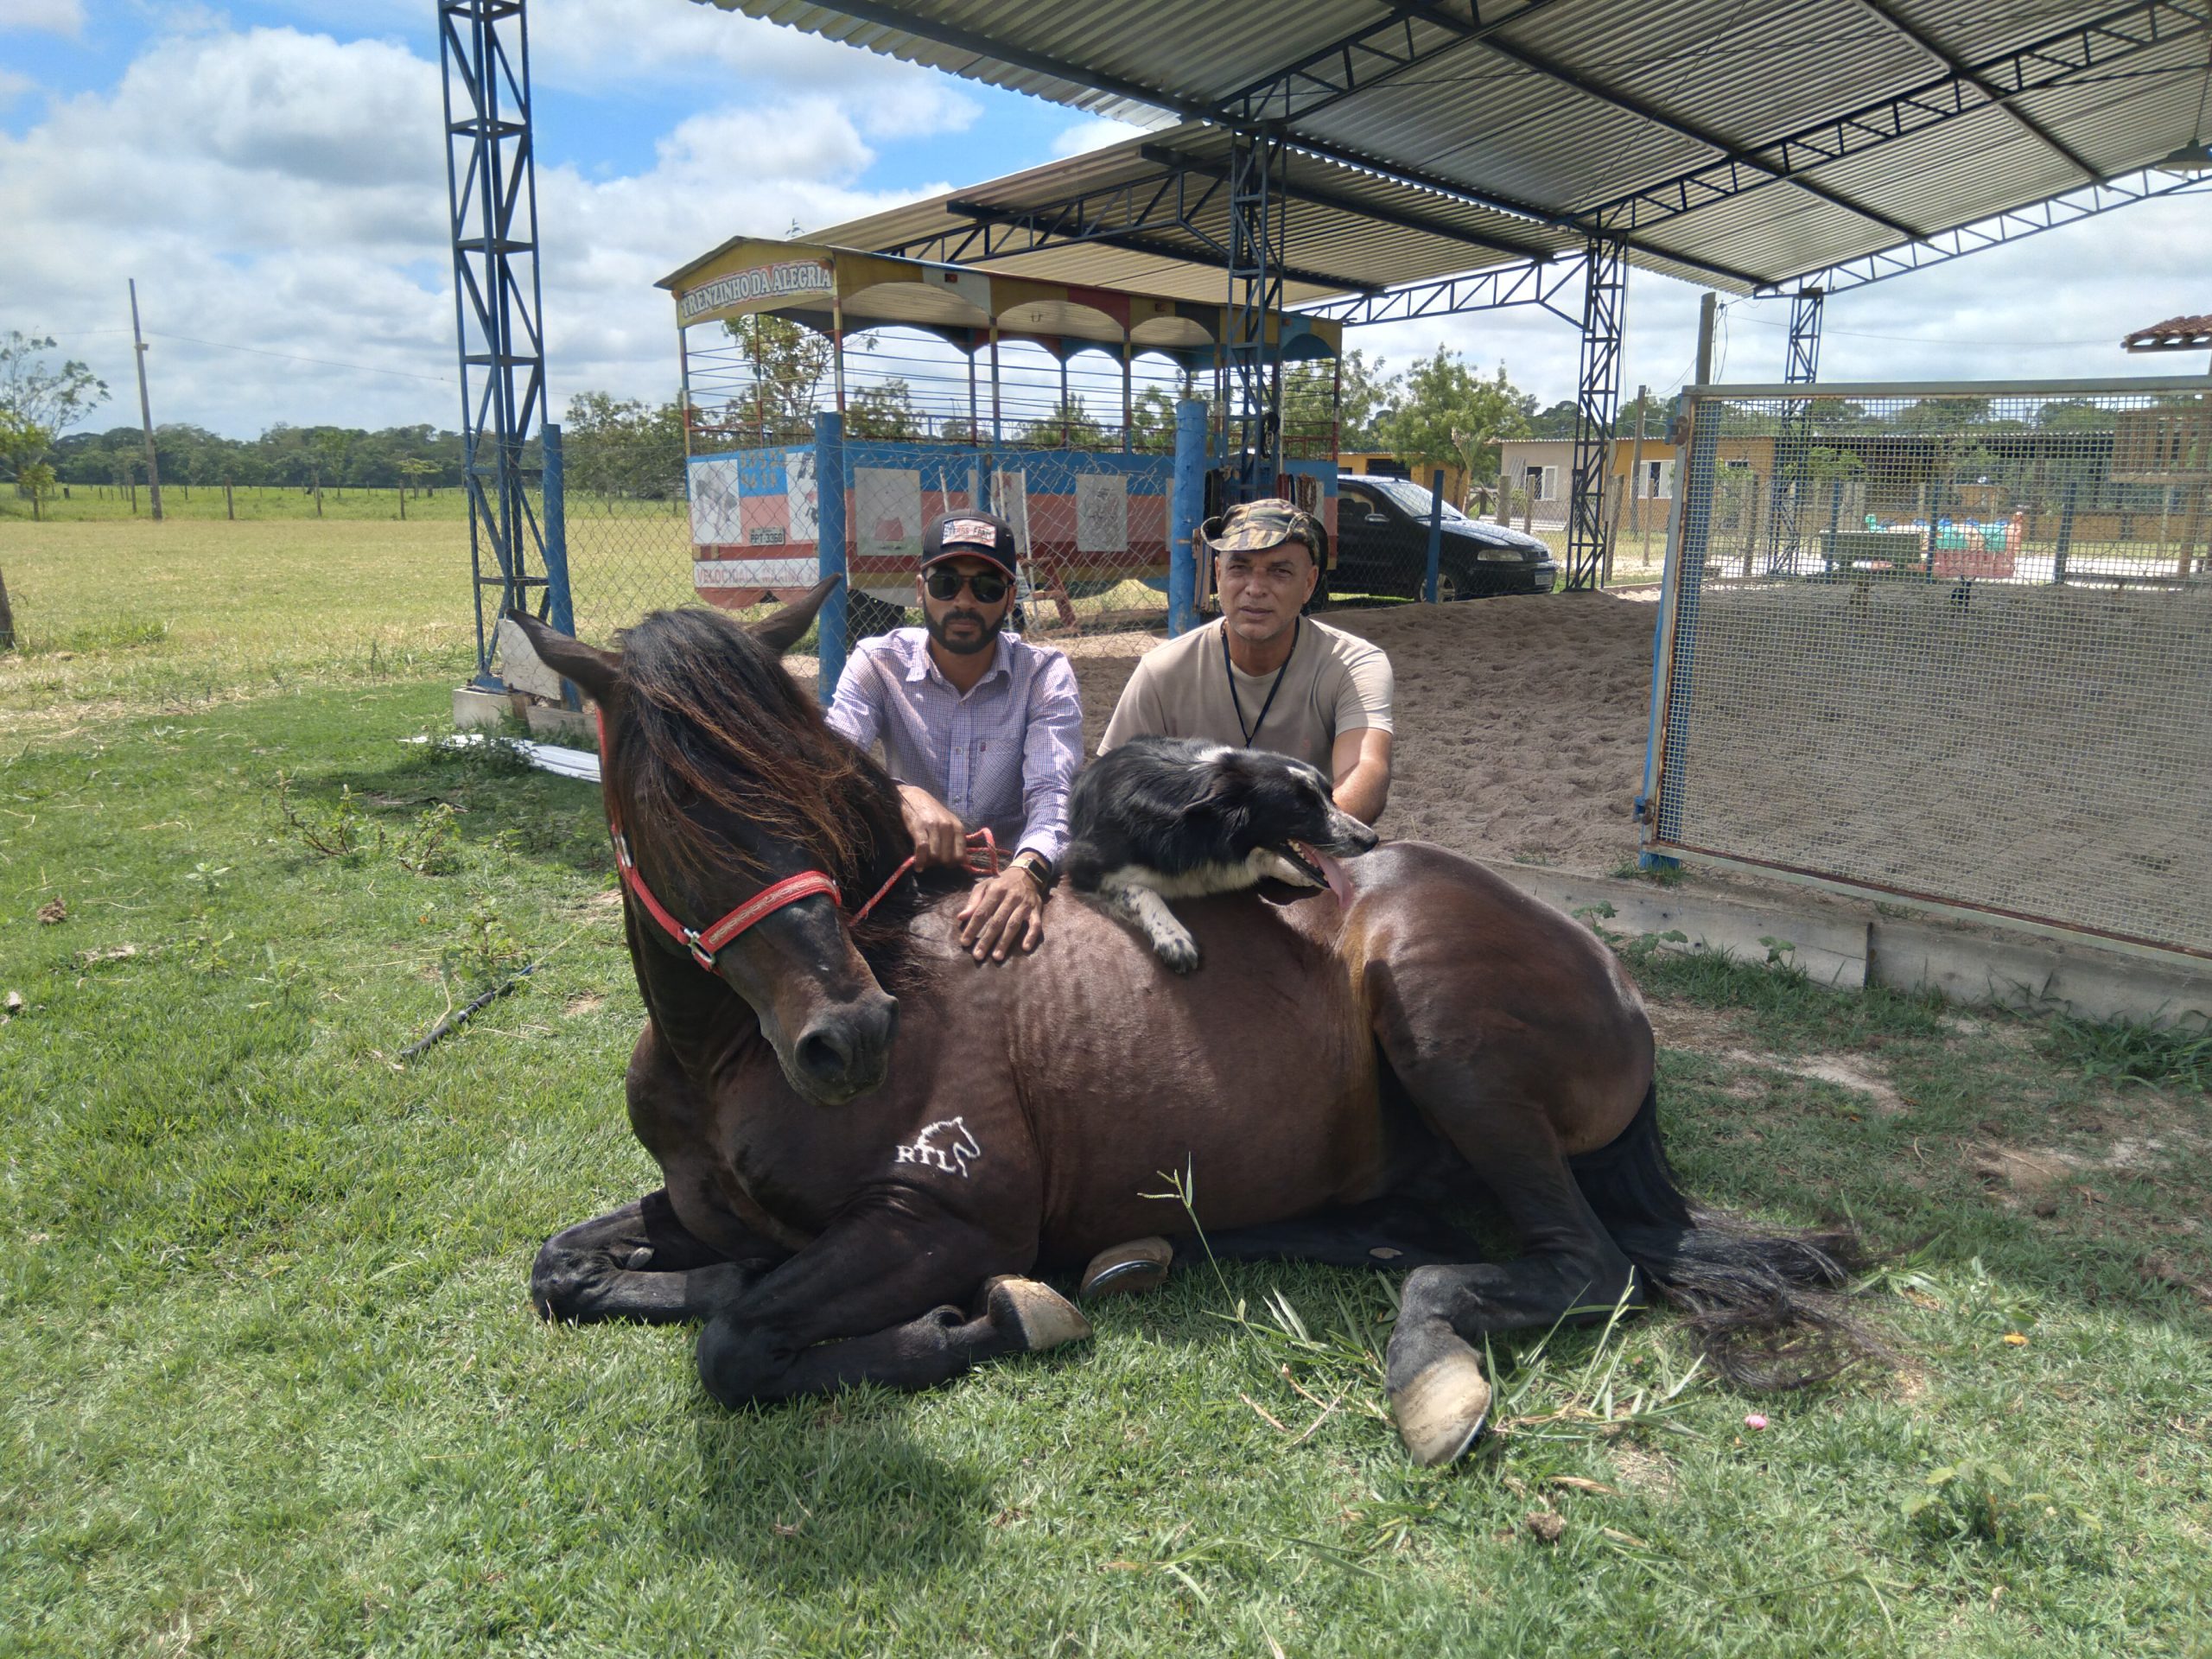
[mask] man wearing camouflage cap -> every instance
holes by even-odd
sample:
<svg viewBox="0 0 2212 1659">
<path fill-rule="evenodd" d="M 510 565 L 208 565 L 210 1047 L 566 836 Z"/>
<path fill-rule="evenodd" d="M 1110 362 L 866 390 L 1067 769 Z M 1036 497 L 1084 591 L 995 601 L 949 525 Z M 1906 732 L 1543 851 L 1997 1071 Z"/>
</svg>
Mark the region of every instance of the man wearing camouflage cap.
<svg viewBox="0 0 2212 1659">
<path fill-rule="evenodd" d="M 1368 641 L 1300 614 L 1318 582 L 1324 534 L 1311 517 L 1285 500 L 1264 499 L 1239 505 L 1202 527 L 1199 537 L 1213 554 L 1223 617 L 1146 653 L 1124 690 L 1098 748 L 1101 754 L 1141 734 L 1196 737 L 1285 753 L 1314 763 L 1333 779 L 1335 804 L 1365 823 L 1376 822 L 1387 803 L 1391 768 L 1393 673 L 1386 653 Z"/>
</svg>

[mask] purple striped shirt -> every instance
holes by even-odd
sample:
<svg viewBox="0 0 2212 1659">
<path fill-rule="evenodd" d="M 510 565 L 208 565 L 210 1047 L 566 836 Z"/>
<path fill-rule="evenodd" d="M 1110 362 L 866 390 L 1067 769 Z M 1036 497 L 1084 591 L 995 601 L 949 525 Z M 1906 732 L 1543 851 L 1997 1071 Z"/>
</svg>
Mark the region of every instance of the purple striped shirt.
<svg viewBox="0 0 2212 1659">
<path fill-rule="evenodd" d="M 925 629 L 903 626 L 855 645 L 826 716 L 830 727 L 864 749 L 880 740 L 887 768 L 898 781 L 929 790 L 971 830 L 988 826 L 1006 853 L 1033 848 L 1058 866 L 1066 842 L 1068 791 L 1083 755 L 1081 699 L 1072 666 L 1059 649 L 1030 645 L 1010 632 L 997 636 L 992 667 L 964 696 L 947 681 L 931 658 Z"/>
</svg>

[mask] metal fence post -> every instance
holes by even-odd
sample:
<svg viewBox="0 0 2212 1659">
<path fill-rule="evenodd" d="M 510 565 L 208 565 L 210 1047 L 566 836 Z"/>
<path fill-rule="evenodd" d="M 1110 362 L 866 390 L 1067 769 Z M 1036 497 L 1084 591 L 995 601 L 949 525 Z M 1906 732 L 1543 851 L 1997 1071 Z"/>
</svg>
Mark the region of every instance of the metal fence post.
<svg viewBox="0 0 2212 1659">
<path fill-rule="evenodd" d="M 1197 536 L 1204 514 L 1208 409 L 1203 399 L 1183 399 L 1177 404 L 1169 545 L 1169 635 L 1175 638 L 1197 626 Z"/>
<path fill-rule="evenodd" d="M 833 588 L 818 613 L 817 630 L 817 700 L 827 708 L 845 665 L 849 581 L 846 555 L 847 531 L 842 415 L 835 411 L 819 411 L 813 416 L 816 466 L 818 576 L 848 575 L 848 580 Z"/>
<path fill-rule="evenodd" d="M 548 622 L 563 633 L 575 634 L 575 620 L 565 537 L 565 474 L 562 427 L 549 422 L 541 427 L 543 464 L 543 550 L 548 580 Z"/>
<path fill-rule="evenodd" d="M 1438 602 L 1440 570 L 1442 499 L 1445 475 L 1442 468 L 1435 468 L 1432 474 L 1432 502 L 1427 531 L 1425 579 L 1423 594 L 1426 602 L 1433 605 Z"/>
</svg>

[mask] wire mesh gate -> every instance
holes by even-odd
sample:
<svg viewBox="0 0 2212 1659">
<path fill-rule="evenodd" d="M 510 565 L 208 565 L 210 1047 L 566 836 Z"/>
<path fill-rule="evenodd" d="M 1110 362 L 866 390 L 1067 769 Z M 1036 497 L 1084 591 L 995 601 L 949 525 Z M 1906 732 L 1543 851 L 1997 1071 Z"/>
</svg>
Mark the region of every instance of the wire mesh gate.
<svg viewBox="0 0 2212 1659">
<path fill-rule="evenodd" d="M 1692 388 L 1681 403 L 1683 461 L 1660 623 L 1645 817 L 1651 851 L 1702 855 L 2208 957 L 2212 950 L 2212 385 L 2200 379 L 2036 384 Z"/>
</svg>

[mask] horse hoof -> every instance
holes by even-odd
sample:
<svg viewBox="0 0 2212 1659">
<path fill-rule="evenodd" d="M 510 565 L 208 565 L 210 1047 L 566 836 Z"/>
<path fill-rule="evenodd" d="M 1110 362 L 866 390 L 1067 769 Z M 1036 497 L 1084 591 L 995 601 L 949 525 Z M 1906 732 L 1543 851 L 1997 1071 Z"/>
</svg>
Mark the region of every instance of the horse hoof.
<svg viewBox="0 0 2212 1659">
<path fill-rule="evenodd" d="M 1103 1250 L 1090 1261 L 1080 1281 L 1078 1295 L 1084 1300 L 1151 1290 L 1166 1282 L 1172 1266 L 1173 1249 L 1168 1241 L 1155 1235 Z"/>
<path fill-rule="evenodd" d="M 983 1287 L 983 1304 L 993 1324 L 1016 1332 L 1026 1351 L 1039 1352 L 1071 1342 L 1091 1337 L 1091 1327 L 1080 1312 L 1065 1298 L 1039 1281 L 1014 1275 L 1001 1275 L 988 1281 Z"/>
<path fill-rule="evenodd" d="M 1491 1402 L 1491 1390 L 1478 1361 L 1471 1351 L 1449 1354 L 1421 1371 L 1403 1389 L 1392 1392 L 1391 1403 L 1403 1443 L 1415 1463 L 1430 1468 L 1452 1463 L 1465 1454 L 1480 1434 Z"/>
</svg>

